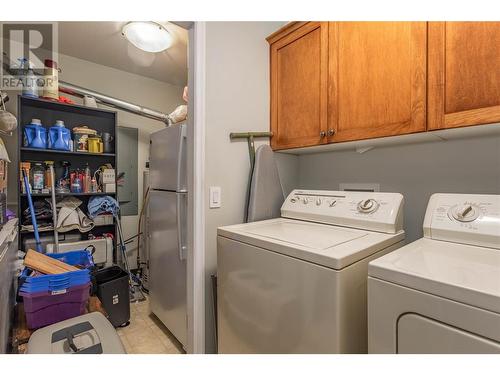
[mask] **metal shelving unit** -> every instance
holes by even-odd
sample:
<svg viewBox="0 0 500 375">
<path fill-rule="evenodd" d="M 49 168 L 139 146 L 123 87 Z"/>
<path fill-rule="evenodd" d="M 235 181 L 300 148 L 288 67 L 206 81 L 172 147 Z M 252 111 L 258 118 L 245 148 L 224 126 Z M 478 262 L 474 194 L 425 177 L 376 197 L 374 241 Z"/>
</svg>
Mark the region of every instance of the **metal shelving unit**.
<svg viewBox="0 0 500 375">
<path fill-rule="evenodd" d="M 92 171 L 104 164 L 111 164 L 117 172 L 117 153 L 96 153 L 54 150 L 50 149 L 34 149 L 23 146 L 23 126 L 30 123 L 33 118 L 40 119 L 47 130 L 58 120 L 64 121 L 66 127 L 71 130 L 75 127 L 85 125 L 98 131 L 98 133 L 105 132 L 110 133 L 114 138 L 115 145 L 114 149 L 117 150 L 116 135 L 116 126 L 117 112 L 113 111 L 50 101 L 42 99 L 35 99 L 19 96 L 18 101 L 18 118 L 20 125 L 18 144 L 18 158 L 19 162 L 28 161 L 42 162 L 51 160 L 57 163 L 63 161 L 69 161 L 72 168 L 83 169 L 87 163 Z M 23 222 L 23 211 L 28 207 L 27 196 L 19 191 L 18 198 L 20 235 L 19 240 L 19 247 L 23 249 L 23 239 L 34 236 L 32 232 L 21 230 Z M 68 193 L 56 194 L 56 197 L 76 196 L 84 203 L 80 207 L 85 213 L 88 200 L 93 196 L 100 196 L 109 195 L 118 200 L 117 193 L 109 193 L 100 192 L 96 193 Z M 85 236 L 89 233 L 96 235 L 107 233 L 113 234 L 113 239 L 117 238 L 116 225 L 106 225 L 104 226 L 97 226 L 89 232 L 81 235 Z M 32 195 L 34 201 L 50 198 L 51 194 L 41 193 L 36 193 Z M 40 232 L 40 238 L 53 235 L 53 230 L 45 230 Z M 19 168 L 17 180 L 20 181 Z M 78 233 L 77 230 L 70 233 Z"/>
</svg>

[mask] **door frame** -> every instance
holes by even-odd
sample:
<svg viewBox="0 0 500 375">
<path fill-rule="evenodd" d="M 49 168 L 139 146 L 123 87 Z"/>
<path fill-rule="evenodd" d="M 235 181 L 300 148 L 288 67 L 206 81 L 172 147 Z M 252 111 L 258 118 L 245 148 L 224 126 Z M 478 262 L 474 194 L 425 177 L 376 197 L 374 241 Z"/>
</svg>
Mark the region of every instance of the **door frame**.
<svg viewBox="0 0 500 375">
<path fill-rule="evenodd" d="M 187 156 L 188 196 L 188 213 L 187 244 L 188 248 L 187 271 L 187 354 L 205 354 L 205 311 L 206 307 L 205 294 L 205 198 L 204 194 L 205 172 L 205 46 L 206 22 L 181 22 L 177 24 L 188 30 L 188 85 L 189 99 L 187 123 Z"/>
</svg>

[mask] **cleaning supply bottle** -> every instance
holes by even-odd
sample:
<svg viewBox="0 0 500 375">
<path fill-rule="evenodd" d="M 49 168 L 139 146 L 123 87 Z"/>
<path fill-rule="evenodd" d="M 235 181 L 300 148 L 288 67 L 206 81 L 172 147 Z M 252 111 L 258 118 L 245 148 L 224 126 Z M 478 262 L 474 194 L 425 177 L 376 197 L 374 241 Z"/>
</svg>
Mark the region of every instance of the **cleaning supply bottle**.
<svg viewBox="0 0 500 375">
<path fill-rule="evenodd" d="M 31 169 L 31 183 L 33 191 L 34 192 L 38 192 L 44 189 L 44 184 L 45 170 L 43 166 L 42 167 L 42 163 L 36 162 L 32 168 Z"/>
<path fill-rule="evenodd" d="M 22 91 L 22 95 L 28 97 L 35 98 L 39 98 L 38 90 L 37 79 L 33 71 L 33 65 L 28 59 L 24 58 L 18 58 L 19 62 L 20 74 L 23 87 Z"/>
<path fill-rule="evenodd" d="M 88 163 L 87 163 L 85 168 L 84 171 L 84 192 L 86 193 L 90 193 L 91 191 L 91 172 Z"/>
<path fill-rule="evenodd" d="M 24 139 L 23 143 L 24 147 L 37 148 L 43 149 L 47 148 L 47 134 L 46 130 L 42 125 L 41 120 L 37 119 L 32 119 L 31 123 L 24 126 Z"/>
<path fill-rule="evenodd" d="M 51 186 L 52 174 L 50 168 L 50 166 L 54 166 L 54 161 L 45 161 L 45 171 L 44 188 L 49 190 L 50 191 L 51 190 Z"/>
<path fill-rule="evenodd" d="M 66 128 L 63 121 L 57 120 L 54 126 L 49 129 L 49 135 L 48 139 L 49 141 L 48 148 L 53 149 L 65 151 L 71 151 L 71 137 L 70 130 Z"/>
<path fill-rule="evenodd" d="M 81 174 L 79 170 L 78 169 L 75 173 L 74 171 L 74 176 L 71 183 L 71 192 L 74 193 L 82 193 L 82 183 Z"/>
</svg>

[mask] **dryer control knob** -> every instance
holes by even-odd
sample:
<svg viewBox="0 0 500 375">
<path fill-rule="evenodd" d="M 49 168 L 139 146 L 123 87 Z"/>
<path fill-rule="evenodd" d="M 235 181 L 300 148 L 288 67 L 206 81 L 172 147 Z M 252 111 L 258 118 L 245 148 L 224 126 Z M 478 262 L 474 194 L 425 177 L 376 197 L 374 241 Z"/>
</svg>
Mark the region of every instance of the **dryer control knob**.
<svg viewBox="0 0 500 375">
<path fill-rule="evenodd" d="M 303 198 L 302 200 L 303 204 L 308 204 L 308 199 L 307 198 Z"/>
<path fill-rule="evenodd" d="M 480 211 L 479 207 L 473 204 L 466 204 L 462 206 L 456 206 L 451 209 L 451 216 L 456 220 L 460 222 L 469 222 L 473 221 L 479 217 Z"/>
<path fill-rule="evenodd" d="M 321 199 L 322 198 L 318 198 L 316 201 L 316 205 L 319 206 L 320 206 L 322 202 Z"/>
<path fill-rule="evenodd" d="M 358 212 L 365 213 L 370 213 L 376 211 L 378 208 L 378 203 L 376 200 L 372 199 L 367 199 L 359 202 L 357 207 L 358 211 Z"/>
</svg>

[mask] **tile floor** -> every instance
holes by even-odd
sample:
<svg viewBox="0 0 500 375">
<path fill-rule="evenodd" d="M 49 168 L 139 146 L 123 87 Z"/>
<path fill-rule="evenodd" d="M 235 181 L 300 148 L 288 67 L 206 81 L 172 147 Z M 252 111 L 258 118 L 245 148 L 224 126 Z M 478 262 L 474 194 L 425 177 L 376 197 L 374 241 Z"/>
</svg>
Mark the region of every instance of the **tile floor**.
<svg viewBox="0 0 500 375">
<path fill-rule="evenodd" d="M 131 317 L 129 326 L 116 329 L 122 341 L 128 354 L 180 354 L 185 353 L 181 345 L 176 339 L 150 311 L 148 300 L 131 304 Z"/>
</svg>

